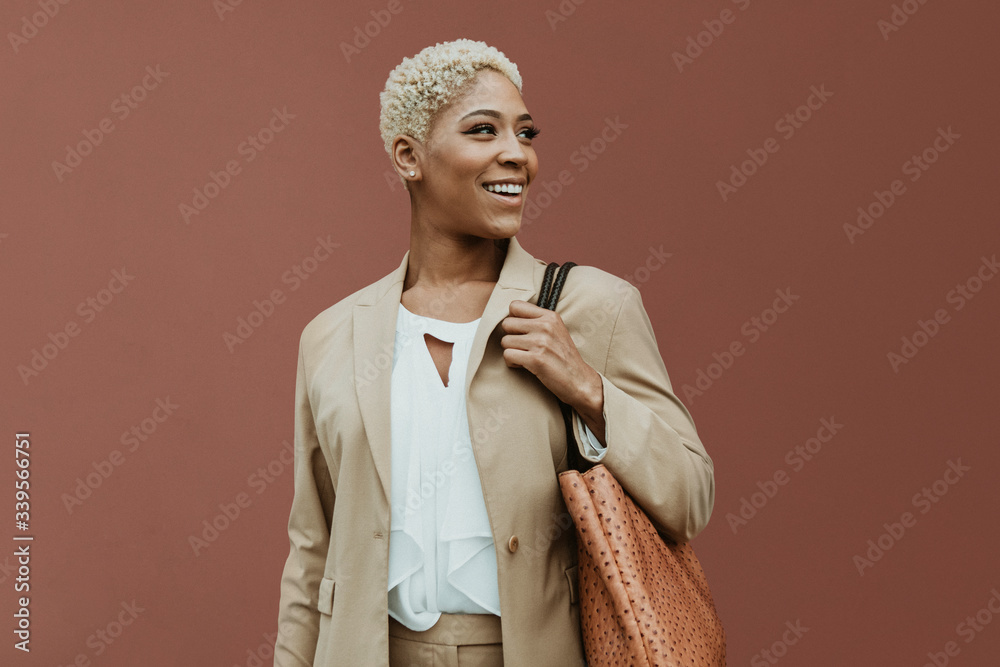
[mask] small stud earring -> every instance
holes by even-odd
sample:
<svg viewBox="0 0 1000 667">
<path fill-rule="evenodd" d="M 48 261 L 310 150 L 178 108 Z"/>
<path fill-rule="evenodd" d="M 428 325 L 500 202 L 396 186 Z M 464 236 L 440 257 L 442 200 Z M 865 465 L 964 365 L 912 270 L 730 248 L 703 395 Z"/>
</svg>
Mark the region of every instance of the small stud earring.
<svg viewBox="0 0 1000 667">
<path fill-rule="evenodd" d="M 411 177 L 415 176 L 415 171 L 410 170 L 409 174 Z"/>
</svg>

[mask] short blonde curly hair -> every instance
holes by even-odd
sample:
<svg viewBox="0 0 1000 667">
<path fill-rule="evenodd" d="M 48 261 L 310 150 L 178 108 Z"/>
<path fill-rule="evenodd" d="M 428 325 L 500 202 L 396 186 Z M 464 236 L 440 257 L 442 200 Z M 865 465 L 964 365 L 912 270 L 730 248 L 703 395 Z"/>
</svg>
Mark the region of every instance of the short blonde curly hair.
<svg viewBox="0 0 1000 667">
<path fill-rule="evenodd" d="M 406 134 L 423 143 L 429 135 L 435 114 L 455 98 L 480 70 L 493 69 L 507 77 L 521 93 L 522 81 L 517 66 L 500 51 L 484 42 L 467 39 L 458 39 L 427 47 L 411 58 L 406 58 L 391 72 L 381 93 L 380 131 L 386 152 L 391 155 L 393 139 L 400 134 Z M 404 186 L 408 188 L 408 181 L 401 176 Z"/>
</svg>

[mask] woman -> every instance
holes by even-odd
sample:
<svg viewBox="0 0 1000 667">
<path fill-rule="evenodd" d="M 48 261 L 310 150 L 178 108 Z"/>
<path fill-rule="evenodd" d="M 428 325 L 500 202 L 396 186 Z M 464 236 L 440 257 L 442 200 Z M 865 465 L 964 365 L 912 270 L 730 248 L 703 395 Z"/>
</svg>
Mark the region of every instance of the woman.
<svg viewBox="0 0 1000 667">
<path fill-rule="evenodd" d="M 275 667 L 307 666 L 464 665 L 553 666 L 584 664 L 580 630 L 574 533 L 556 479 L 567 466 L 567 435 L 557 397 L 573 408 L 573 445 L 589 460 L 603 462 L 661 530 L 686 541 L 706 527 L 714 502 L 714 469 L 687 410 L 674 395 L 637 288 L 597 267 L 575 266 L 565 283 L 556 313 L 536 306 L 546 262 L 530 256 L 516 241 L 524 200 L 539 168 L 532 141 L 538 131 L 524 105 L 518 69 L 501 52 L 481 42 L 459 40 L 428 47 L 393 70 L 382 94 L 382 139 L 411 199 L 410 248 L 396 270 L 318 314 L 305 328 L 300 339 L 296 389 L 294 494 L 288 527 L 290 551 L 282 576 Z"/>
</svg>

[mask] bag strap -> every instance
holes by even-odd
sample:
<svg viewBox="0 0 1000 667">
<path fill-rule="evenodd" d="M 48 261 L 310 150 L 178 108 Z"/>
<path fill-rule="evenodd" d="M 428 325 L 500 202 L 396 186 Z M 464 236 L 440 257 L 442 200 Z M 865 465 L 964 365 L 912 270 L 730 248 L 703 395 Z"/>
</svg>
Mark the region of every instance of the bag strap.
<svg viewBox="0 0 1000 667">
<path fill-rule="evenodd" d="M 554 311 L 567 276 L 571 268 L 577 264 L 571 262 L 567 262 L 561 266 L 555 262 L 547 264 L 537 304 L 542 307 Z M 566 429 L 567 439 L 567 454 L 569 467 L 580 472 L 584 472 L 591 466 L 591 462 L 584 459 L 580 454 L 575 442 L 572 419 L 572 408 L 560 399 L 558 400 Z"/>
<path fill-rule="evenodd" d="M 547 265 L 537 305 L 554 311 L 563 286 L 570 269 L 577 264 L 571 262 L 567 262 L 561 266 L 557 262 L 552 262 Z M 558 267 L 558 272 L 553 279 L 553 275 Z"/>
</svg>

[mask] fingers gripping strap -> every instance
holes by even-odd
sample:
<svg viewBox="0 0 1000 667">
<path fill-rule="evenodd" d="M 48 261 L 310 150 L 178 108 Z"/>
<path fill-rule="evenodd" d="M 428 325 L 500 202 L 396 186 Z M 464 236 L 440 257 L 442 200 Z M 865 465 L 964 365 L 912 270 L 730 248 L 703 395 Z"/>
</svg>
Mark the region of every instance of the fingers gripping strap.
<svg viewBox="0 0 1000 667">
<path fill-rule="evenodd" d="M 539 297 L 537 304 L 541 307 L 555 311 L 557 303 L 567 276 L 571 268 L 577 264 L 569 261 L 560 267 L 558 263 L 553 262 L 547 265 Z M 577 450 L 573 433 L 572 416 L 572 410 L 564 401 L 558 400 L 566 429 L 567 437 L 567 448 L 568 464 L 570 468 L 580 471 L 584 470 L 588 467 Z"/>
</svg>

